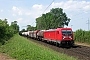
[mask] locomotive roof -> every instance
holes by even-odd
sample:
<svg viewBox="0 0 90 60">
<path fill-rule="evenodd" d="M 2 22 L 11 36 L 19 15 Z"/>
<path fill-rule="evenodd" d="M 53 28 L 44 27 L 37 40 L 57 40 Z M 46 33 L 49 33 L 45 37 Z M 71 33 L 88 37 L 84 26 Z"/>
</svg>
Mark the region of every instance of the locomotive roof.
<svg viewBox="0 0 90 60">
<path fill-rule="evenodd" d="M 63 30 L 73 30 L 70 28 L 59 28 L 55 29 L 50 29 L 45 31 L 57 31 L 60 30 L 58 31 Z"/>
<path fill-rule="evenodd" d="M 56 29 L 67 30 L 72 30 L 72 28 L 58 28 Z"/>
</svg>

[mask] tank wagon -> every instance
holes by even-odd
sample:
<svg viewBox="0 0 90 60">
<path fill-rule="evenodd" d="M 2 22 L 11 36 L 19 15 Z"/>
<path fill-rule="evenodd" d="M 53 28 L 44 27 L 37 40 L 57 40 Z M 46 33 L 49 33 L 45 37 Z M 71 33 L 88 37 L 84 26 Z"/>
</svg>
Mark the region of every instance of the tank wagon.
<svg viewBox="0 0 90 60">
<path fill-rule="evenodd" d="M 43 40 L 44 36 L 44 34 L 45 30 L 39 30 L 37 33 L 37 39 L 39 40 Z"/>
</svg>

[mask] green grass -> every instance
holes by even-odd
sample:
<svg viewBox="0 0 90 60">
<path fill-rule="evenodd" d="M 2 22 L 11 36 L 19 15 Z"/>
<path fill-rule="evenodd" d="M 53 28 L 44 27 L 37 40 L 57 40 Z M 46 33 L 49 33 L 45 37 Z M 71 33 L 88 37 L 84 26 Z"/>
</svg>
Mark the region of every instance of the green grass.
<svg viewBox="0 0 90 60">
<path fill-rule="evenodd" d="M 51 49 L 41 45 L 33 42 L 25 38 L 20 36 L 17 34 L 12 38 L 4 45 L 0 46 L 0 52 L 6 53 L 7 54 L 11 56 L 11 57 L 16 59 L 17 60 L 78 60 L 74 58 L 61 53 L 56 52 Z"/>
</svg>

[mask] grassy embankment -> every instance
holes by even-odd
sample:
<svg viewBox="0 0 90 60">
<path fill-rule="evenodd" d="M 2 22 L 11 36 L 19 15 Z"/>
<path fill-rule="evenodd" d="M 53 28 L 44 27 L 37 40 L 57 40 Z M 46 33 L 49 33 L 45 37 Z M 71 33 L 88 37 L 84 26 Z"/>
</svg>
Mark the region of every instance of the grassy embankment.
<svg viewBox="0 0 90 60">
<path fill-rule="evenodd" d="M 0 51 L 9 55 L 17 60 L 77 60 L 74 58 L 61 53 L 56 52 L 44 46 L 42 46 L 38 44 L 28 40 L 28 39 L 25 38 L 20 36 L 17 34 L 12 38 L 4 45 L 0 46 Z"/>
</svg>

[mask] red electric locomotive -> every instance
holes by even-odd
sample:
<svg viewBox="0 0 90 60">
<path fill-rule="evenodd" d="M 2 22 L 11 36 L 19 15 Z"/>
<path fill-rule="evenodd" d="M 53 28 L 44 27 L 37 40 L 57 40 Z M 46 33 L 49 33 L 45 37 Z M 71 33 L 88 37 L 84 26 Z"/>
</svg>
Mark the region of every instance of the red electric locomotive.
<svg viewBox="0 0 90 60">
<path fill-rule="evenodd" d="M 74 43 L 73 36 L 73 32 L 71 28 L 59 28 L 55 29 L 52 29 L 44 31 L 44 39 L 50 42 L 56 42 L 54 43 L 58 46 L 59 45 L 66 45 L 67 44 L 72 46 Z"/>
</svg>

